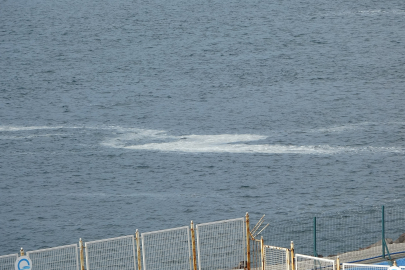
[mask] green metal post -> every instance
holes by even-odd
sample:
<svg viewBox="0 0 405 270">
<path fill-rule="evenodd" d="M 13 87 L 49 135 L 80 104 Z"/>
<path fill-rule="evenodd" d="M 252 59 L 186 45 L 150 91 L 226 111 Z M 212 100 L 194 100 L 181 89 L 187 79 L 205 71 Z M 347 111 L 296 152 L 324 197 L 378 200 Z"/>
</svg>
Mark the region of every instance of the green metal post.
<svg viewBox="0 0 405 270">
<path fill-rule="evenodd" d="M 385 260 L 386 256 L 387 255 L 388 255 L 388 259 L 391 266 L 393 265 L 393 261 L 390 254 L 387 243 L 386 244 L 385 229 L 385 208 L 386 207 L 382 206 L 382 256 Z"/>
<path fill-rule="evenodd" d="M 317 243 L 316 238 L 316 217 L 314 217 L 313 222 L 313 230 L 314 228 L 313 236 L 314 244 L 313 242 L 314 248 L 314 257 L 315 257 L 319 256 L 317 254 L 317 248 L 316 243 L 317 245 L 316 241 Z"/>
<path fill-rule="evenodd" d="M 384 211 L 385 213 L 384 206 L 383 204 L 382 209 L 382 256 L 385 260 L 385 247 L 386 243 L 385 238 L 385 218 Z"/>
</svg>

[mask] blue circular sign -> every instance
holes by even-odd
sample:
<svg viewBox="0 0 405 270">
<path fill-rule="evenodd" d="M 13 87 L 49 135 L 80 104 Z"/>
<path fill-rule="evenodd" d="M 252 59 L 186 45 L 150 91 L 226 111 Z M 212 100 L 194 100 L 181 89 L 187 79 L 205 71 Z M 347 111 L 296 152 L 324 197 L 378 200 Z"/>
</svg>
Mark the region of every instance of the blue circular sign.
<svg viewBox="0 0 405 270">
<path fill-rule="evenodd" d="M 389 270 L 401 270 L 401 268 L 397 266 L 392 266 L 387 269 Z"/>
<path fill-rule="evenodd" d="M 15 270 L 31 270 L 32 268 L 32 263 L 29 257 L 27 256 L 20 256 L 22 257 L 18 257 L 15 263 Z"/>
</svg>

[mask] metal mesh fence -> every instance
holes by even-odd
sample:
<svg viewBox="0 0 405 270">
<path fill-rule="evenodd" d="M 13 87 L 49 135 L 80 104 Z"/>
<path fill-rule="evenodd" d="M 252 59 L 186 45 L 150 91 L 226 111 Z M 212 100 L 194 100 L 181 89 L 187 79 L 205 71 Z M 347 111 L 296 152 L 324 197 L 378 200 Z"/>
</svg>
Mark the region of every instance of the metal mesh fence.
<svg viewBox="0 0 405 270">
<path fill-rule="evenodd" d="M 86 266 L 87 270 L 101 270 L 105 269 L 112 270 L 132 270 L 136 269 L 135 242 L 134 235 L 120 237 L 102 240 L 89 242 L 85 242 L 86 262 Z"/>
<path fill-rule="evenodd" d="M 391 266 L 386 265 L 382 265 L 364 264 L 353 264 L 343 263 L 342 270 L 389 270 L 387 269 Z"/>
<path fill-rule="evenodd" d="M 71 245 L 51 248 L 32 251 L 26 252 L 32 262 L 32 270 L 55 270 L 59 269 L 74 270 L 79 270 L 79 266 L 78 247 L 75 243 Z"/>
<path fill-rule="evenodd" d="M 142 233 L 142 242 L 143 264 L 144 270 L 170 270 L 174 269 L 185 270 L 191 270 L 192 268 L 191 252 L 190 231 L 190 227 L 183 227 L 166 230 L 146 233 Z"/>
<path fill-rule="evenodd" d="M 0 270 L 14 270 L 15 268 L 15 263 L 18 257 L 18 254 L 10 254 L 12 255 L 8 255 L 0 256 Z"/>
<path fill-rule="evenodd" d="M 196 225 L 198 257 L 198 266 L 200 270 L 225 269 L 239 268 L 246 264 L 246 235 L 244 218 L 237 219 L 208 223 Z"/>
<path fill-rule="evenodd" d="M 325 259 L 309 256 L 304 255 L 296 254 L 295 259 L 296 259 L 295 263 L 296 269 L 294 270 L 335 270 L 335 261 L 333 260 Z"/>
<path fill-rule="evenodd" d="M 280 221 L 272 222 L 270 225 L 262 234 L 266 243 L 274 246 L 289 247 L 290 241 L 294 241 L 295 250 L 301 254 L 334 258 L 339 255 L 341 262 L 357 262 L 361 263 L 372 260 L 377 261 L 376 256 L 382 261 L 382 232 L 383 228 L 382 215 L 382 207 L 369 206 L 333 213 L 325 213 L 312 217 L 303 217 Z M 405 222 L 405 208 L 401 205 L 391 205 L 385 208 L 385 236 L 389 251 L 393 257 L 404 257 L 405 253 L 405 229 L 403 225 Z"/>
<path fill-rule="evenodd" d="M 405 257 L 405 208 L 400 205 L 391 205 L 385 208 L 377 207 L 364 207 L 337 213 L 325 213 L 316 217 L 303 217 L 279 221 L 272 221 L 269 227 L 261 233 L 266 244 L 279 247 L 289 248 L 292 240 L 297 253 L 333 259 L 339 256 L 341 263 L 373 263 L 385 260 L 389 258 L 396 259 Z M 199 270 L 224 269 L 234 269 L 246 267 L 246 224 L 244 218 L 200 224 L 196 226 L 196 236 Z M 192 258 L 190 232 L 189 226 L 167 230 L 142 234 L 142 249 L 144 265 L 144 270 L 187 269 L 192 269 Z M 89 242 L 85 244 L 87 270 L 101 269 L 137 269 L 137 254 L 135 246 L 135 237 L 131 235 L 121 237 Z M 34 270 L 45 269 L 78 269 L 78 254 L 77 245 L 71 245 L 62 247 L 26 252 L 33 262 Z M 259 243 L 251 242 L 251 264 L 254 268 L 261 266 L 261 255 Z M 0 270 L 13 269 L 18 254 L 0 256 Z M 268 267 L 275 267 L 284 264 L 274 263 L 277 255 L 267 253 L 266 258 Z M 388 250 L 383 251 L 382 240 L 384 231 Z"/>
<path fill-rule="evenodd" d="M 405 228 L 402 226 L 397 225 L 405 222 L 405 208 L 401 207 L 394 207 L 396 208 L 389 207 L 385 207 L 385 234 L 386 238 L 390 238 L 391 239 L 396 243 L 400 243 L 405 242 Z M 402 238 L 399 237 L 402 236 Z"/>
<path fill-rule="evenodd" d="M 313 218 L 301 217 L 302 218 L 297 218 L 279 221 L 274 221 L 270 223 L 270 226 L 265 229 L 261 234 L 264 238 L 264 242 L 269 245 L 274 246 L 289 248 L 291 244 L 291 241 L 294 241 L 295 250 L 302 254 L 313 255 L 314 250 L 313 247 Z"/>
<path fill-rule="evenodd" d="M 402 207 L 385 207 L 385 236 L 389 251 L 393 257 L 405 257 L 405 226 L 402 225 L 405 223 L 405 209 Z"/>
<path fill-rule="evenodd" d="M 381 208 L 371 207 L 367 208 L 362 208 L 350 211 L 340 213 L 323 215 L 316 219 L 316 223 L 317 254 L 325 256 L 334 256 L 339 255 L 342 262 L 349 262 L 354 260 L 365 259 L 369 256 L 374 257 L 379 250 L 380 255 L 382 250 L 381 243 L 382 230 L 381 221 Z"/>
<path fill-rule="evenodd" d="M 272 246 L 264 246 L 264 257 L 265 263 L 264 265 L 265 269 L 263 270 L 289 270 L 290 265 L 289 264 L 289 250 L 285 248 L 276 247 Z"/>
</svg>

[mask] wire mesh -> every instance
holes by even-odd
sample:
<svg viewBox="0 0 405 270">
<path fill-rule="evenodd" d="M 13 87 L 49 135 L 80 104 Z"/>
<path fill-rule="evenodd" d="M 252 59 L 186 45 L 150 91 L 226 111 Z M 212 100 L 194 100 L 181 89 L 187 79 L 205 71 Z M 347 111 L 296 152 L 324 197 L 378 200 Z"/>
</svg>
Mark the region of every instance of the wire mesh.
<svg viewBox="0 0 405 270">
<path fill-rule="evenodd" d="M 339 255 L 341 262 L 362 262 L 379 257 L 382 261 L 382 216 L 381 207 L 370 206 L 346 210 L 341 212 L 325 213 L 316 216 L 316 241 L 315 243 L 314 217 L 302 217 L 279 221 L 274 221 L 262 234 L 266 243 L 275 246 L 289 248 L 290 241 L 294 241 L 295 250 L 301 254 L 312 255 L 316 254 L 320 256 L 334 258 Z M 405 229 L 402 227 L 405 222 L 405 208 L 401 205 L 391 205 L 385 208 L 385 233 L 389 250 L 392 255 L 398 254 L 398 256 L 405 254 Z"/>
<path fill-rule="evenodd" d="M 18 254 L 10 254 L 12 255 L 8 255 L 0 256 L 0 270 L 14 270 L 15 268 L 15 263 L 18 257 Z"/>
<path fill-rule="evenodd" d="M 32 251 L 28 251 L 27 254 L 32 262 L 32 270 L 55 270 L 59 269 L 74 270 L 79 270 L 79 266 L 78 247 L 75 243 L 71 245 L 69 245 L 51 248 Z"/>
<path fill-rule="evenodd" d="M 254 240 L 250 240 L 250 253 L 251 265 L 251 269 L 261 269 L 262 265 L 261 243 L 261 241 L 255 240 Z"/>
<path fill-rule="evenodd" d="M 388 265 L 382 265 L 364 264 L 355 264 L 343 263 L 343 265 L 342 270 L 388 270 L 390 266 Z"/>
<path fill-rule="evenodd" d="M 357 260 L 364 259 L 376 256 L 381 253 L 382 248 L 381 245 L 382 227 L 381 222 L 382 218 L 381 212 L 381 208 L 377 207 L 364 207 L 339 213 L 329 214 L 325 214 L 317 218 L 317 254 L 330 257 L 339 255 L 341 262 L 349 262 Z"/>
<path fill-rule="evenodd" d="M 324 259 L 316 257 L 308 256 L 304 255 L 296 254 L 295 259 L 296 270 L 335 270 L 335 261 L 333 260 L 328 259 Z"/>
<path fill-rule="evenodd" d="M 389 251 L 392 257 L 404 257 L 405 251 L 405 229 L 403 225 L 405 222 L 405 209 L 402 207 L 394 206 L 385 207 L 385 236 Z"/>
<path fill-rule="evenodd" d="M 132 270 L 136 269 L 135 242 L 134 235 L 126 236 L 95 241 L 85 243 L 86 261 L 87 270 L 101 270 L 105 269 L 112 270 Z"/>
<path fill-rule="evenodd" d="M 299 218 L 289 219 L 278 221 L 273 221 L 262 233 L 263 238 L 265 243 L 269 245 L 274 246 L 280 247 L 289 248 L 291 244 L 291 241 L 294 241 L 295 250 L 302 254 L 312 255 L 314 254 L 313 243 L 313 217 L 301 217 Z"/>
<path fill-rule="evenodd" d="M 263 270 L 289 270 L 289 250 L 285 248 L 276 247 L 272 246 L 264 246 L 264 259 L 265 263 L 264 265 L 265 269 Z"/>
<path fill-rule="evenodd" d="M 142 233 L 142 241 L 143 263 L 144 270 L 163 270 L 167 269 L 192 270 L 192 264 L 191 256 L 190 227 L 181 227 L 172 229 L 152 232 Z"/>
<path fill-rule="evenodd" d="M 236 269 L 243 268 L 246 263 L 246 235 L 244 218 L 237 219 L 201 224 L 196 226 L 198 261 L 199 270 L 226 269 Z"/>
</svg>

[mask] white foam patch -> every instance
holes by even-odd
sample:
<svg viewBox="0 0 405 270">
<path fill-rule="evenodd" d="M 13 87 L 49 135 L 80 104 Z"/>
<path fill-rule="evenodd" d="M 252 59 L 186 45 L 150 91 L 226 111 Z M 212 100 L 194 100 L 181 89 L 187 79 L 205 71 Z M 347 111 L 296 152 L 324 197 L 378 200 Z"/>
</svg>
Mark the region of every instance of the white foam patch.
<svg viewBox="0 0 405 270">
<path fill-rule="evenodd" d="M 325 146 L 324 147 L 308 146 L 293 146 L 273 145 L 265 144 L 261 145 L 235 144 L 221 144 L 217 142 L 213 143 L 209 143 L 211 136 L 206 136 L 208 137 L 197 141 L 193 139 L 189 141 L 182 141 L 170 143 L 163 143 L 159 144 L 155 143 L 142 145 L 127 146 L 126 149 L 149 150 L 172 152 L 191 152 L 195 153 L 199 152 L 212 153 L 258 153 L 277 154 L 290 153 L 313 154 L 331 154 L 340 150 Z"/>
<path fill-rule="evenodd" d="M 363 152 L 403 152 L 403 149 L 378 147 L 335 147 L 327 145 L 305 145 L 303 146 L 289 145 L 253 144 L 252 142 L 266 139 L 266 136 L 250 134 L 232 134 L 208 135 L 168 136 L 164 131 L 148 130 L 138 130 L 137 132 L 123 134 L 115 138 L 104 141 L 102 145 L 109 147 L 133 150 L 141 150 L 171 152 L 200 153 L 249 153 L 280 154 L 290 153 L 299 154 L 332 154 L 344 152 L 350 152 L 354 153 Z"/>
<path fill-rule="evenodd" d="M 130 128 L 125 128 L 117 126 L 92 127 L 58 126 L 32 126 L 28 127 L 14 126 L 0 126 L 0 132 L 16 132 L 17 134 L 3 134 L 0 139 L 23 139 L 31 137 L 37 137 L 58 136 L 61 132 L 46 134 L 18 134 L 18 132 L 45 130 L 72 129 L 103 130 L 107 130 L 113 137 L 102 141 L 100 144 L 106 147 L 134 150 L 195 153 L 252 153 L 275 154 L 293 153 L 298 154 L 315 154 L 326 155 L 338 153 L 384 152 L 397 153 L 404 153 L 405 149 L 398 147 L 374 147 L 370 146 L 362 147 L 344 147 L 325 145 L 284 145 L 263 143 L 263 140 L 267 139 L 267 136 L 252 134 L 231 134 L 209 135 L 194 135 L 176 136 L 168 135 L 165 131 Z M 381 125 L 377 123 L 359 123 L 359 124 L 336 126 L 310 130 L 310 132 L 318 133 L 343 132 L 363 128 L 368 125 Z M 384 124 L 403 125 L 405 123 L 386 123 Z"/>
<path fill-rule="evenodd" d="M 149 143 L 141 145 L 136 145 L 126 146 L 125 148 L 129 149 L 150 150 L 185 152 L 219 152 L 242 153 L 257 151 L 257 145 L 240 144 L 243 142 L 250 142 L 267 138 L 264 136 L 252 135 L 248 134 L 238 135 L 223 134 L 221 135 L 192 135 L 177 137 L 177 141 L 157 143 Z"/>
</svg>

